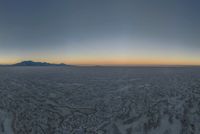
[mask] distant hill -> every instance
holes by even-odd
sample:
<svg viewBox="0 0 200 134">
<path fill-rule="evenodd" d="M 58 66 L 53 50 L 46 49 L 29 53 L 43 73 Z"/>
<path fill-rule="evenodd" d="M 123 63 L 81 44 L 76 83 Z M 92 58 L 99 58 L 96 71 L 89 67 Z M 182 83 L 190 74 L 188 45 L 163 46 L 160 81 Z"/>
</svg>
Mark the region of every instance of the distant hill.
<svg viewBox="0 0 200 134">
<path fill-rule="evenodd" d="M 45 62 L 41 62 L 27 61 L 22 61 L 22 62 L 11 65 L 14 66 L 73 66 L 71 65 L 67 65 L 62 63 L 60 64 L 54 64 Z"/>
</svg>

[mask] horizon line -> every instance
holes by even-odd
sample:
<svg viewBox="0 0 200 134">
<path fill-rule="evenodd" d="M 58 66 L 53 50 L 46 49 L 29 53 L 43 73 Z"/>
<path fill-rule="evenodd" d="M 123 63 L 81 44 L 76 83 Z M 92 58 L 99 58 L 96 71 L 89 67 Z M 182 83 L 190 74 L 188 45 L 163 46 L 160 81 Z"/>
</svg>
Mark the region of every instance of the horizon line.
<svg viewBox="0 0 200 134">
<path fill-rule="evenodd" d="M 71 65 L 83 67 L 185 67 L 183 66 L 188 67 L 200 67 L 200 64 L 67 64 L 62 62 L 58 63 L 52 62 L 48 62 L 42 61 L 44 62 L 39 61 L 29 60 L 26 60 L 22 61 L 14 63 L 6 64 L 1 64 L 0 62 L 0 66 L 9 66 L 19 63 L 26 61 L 39 62 L 43 63 L 58 64 L 62 64 Z"/>
</svg>

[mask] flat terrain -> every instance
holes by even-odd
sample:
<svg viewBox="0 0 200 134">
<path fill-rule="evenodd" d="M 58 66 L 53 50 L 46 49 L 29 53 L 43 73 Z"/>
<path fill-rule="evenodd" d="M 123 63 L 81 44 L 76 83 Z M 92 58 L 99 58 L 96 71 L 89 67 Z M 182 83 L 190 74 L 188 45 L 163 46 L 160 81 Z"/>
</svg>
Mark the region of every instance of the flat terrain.
<svg viewBox="0 0 200 134">
<path fill-rule="evenodd" d="M 0 134 L 200 134 L 200 68 L 196 67 L 156 67 L 152 68 L 148 67 L 135 67 L 131 68 L 125 67 L 64 67 L 0 67 Z"/>
</svg>

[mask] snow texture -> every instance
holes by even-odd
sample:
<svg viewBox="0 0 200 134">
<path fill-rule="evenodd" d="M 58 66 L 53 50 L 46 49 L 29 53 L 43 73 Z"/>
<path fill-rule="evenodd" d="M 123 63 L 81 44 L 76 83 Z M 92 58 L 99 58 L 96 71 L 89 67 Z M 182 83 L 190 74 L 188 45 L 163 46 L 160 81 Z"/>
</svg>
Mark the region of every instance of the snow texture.
<svg viewBox="0 0 200 134">
<path fill-rule="evenodd" d="M 200 134 L 200 68 L 196 67 L 140 67 L 60 67 L 0 67 L 0 134 Z"/>
</svg>

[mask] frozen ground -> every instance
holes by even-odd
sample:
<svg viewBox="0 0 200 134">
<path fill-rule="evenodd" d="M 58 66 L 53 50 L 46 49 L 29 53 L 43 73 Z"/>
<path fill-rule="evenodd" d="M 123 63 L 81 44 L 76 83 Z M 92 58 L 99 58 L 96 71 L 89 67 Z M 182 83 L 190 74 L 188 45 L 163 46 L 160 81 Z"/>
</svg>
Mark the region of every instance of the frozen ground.
<svg viewBox="0 0 200 134">
<path fill-rule="evenodd" d="M 124 68 L 84 67 L 80 68 L 56 67 L 0 67 L 0 134 L 200 134 L 200 68 Z"/>
</svg>

